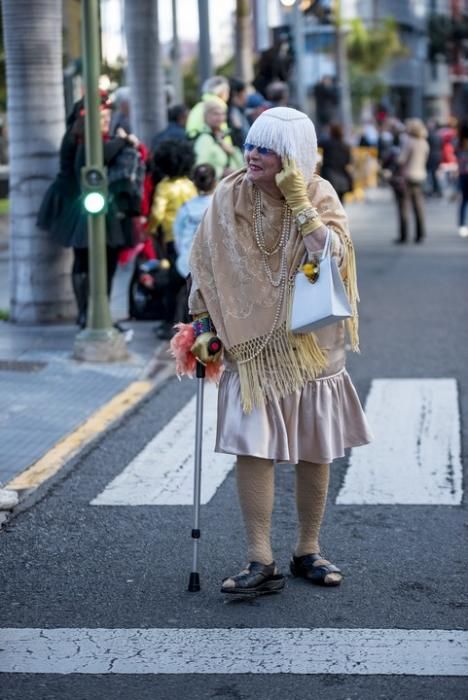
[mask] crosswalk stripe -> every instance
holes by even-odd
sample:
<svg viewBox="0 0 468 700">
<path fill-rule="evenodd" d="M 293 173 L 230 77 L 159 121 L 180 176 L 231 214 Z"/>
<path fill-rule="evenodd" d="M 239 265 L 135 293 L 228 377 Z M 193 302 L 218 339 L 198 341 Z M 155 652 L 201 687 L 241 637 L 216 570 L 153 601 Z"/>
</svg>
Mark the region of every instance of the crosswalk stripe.
<svg viewBox="0 0 468 700">
<path fill-rule="evenodd" d="M 292 628 L 164 629 L 101 629 L 83 628 L 25 629 L 0 629 L 0 672 L 12 673 L 85 674 L 268 674 L 284 673 L 295 674 L 315 674 L 451 676 L 468 676 L 466 653 L 468 634 L 465 630 L 350 629 L 323 628 L 319 629 Z"/>
<path fill-rule="evenodd" d="M 337 504 L 408 504 L 459 505 L 462 501 L 462 468 L 460 454 L 460 423 L 456 380 L 444 379 L 374 379 L 366 403 L 366 412 L 375 436 L 372 444 L 352 450 L 344 483 L 337 497 Z M 193 497 L 193 475 L 195 428 L 195 397 L 194 397 L 137 456 L 91 503 L 97 505 L 191 505 Z M 201 504 L 208 503 L 234 465 L 234 456 L 214 453 L 217 389 L 208 383 L 205 390 Z"/>
<path fill-rule="evenodd" d="M 369 445 L 353 450 L 344 483 L 337 497 L 337 504 L 403 504 L 460 505 L 462 501 L 462 467 L 460 455 L 460 422 L 456 381 L 450 378 L 440 379 L 376 379 L 372 383 L 366 404 L 366 413 L 374 434 L 374 441 Z"/>
<path fill-rule="evenodd" d="M 196 398 L 194 396 L 190 401 L 145 447 L 135 458 L 90 504 L 94 505 L 190 505 L 193 501 L 193 482 Z M 216 428 L 217 388 L 207 383 L 205 387 L 203 443 L 201 494 L 201 504 L 208 503 L 233 466 L 235 458 L 231 455 L 218 454 L 214 452 Z"/>
</svg>

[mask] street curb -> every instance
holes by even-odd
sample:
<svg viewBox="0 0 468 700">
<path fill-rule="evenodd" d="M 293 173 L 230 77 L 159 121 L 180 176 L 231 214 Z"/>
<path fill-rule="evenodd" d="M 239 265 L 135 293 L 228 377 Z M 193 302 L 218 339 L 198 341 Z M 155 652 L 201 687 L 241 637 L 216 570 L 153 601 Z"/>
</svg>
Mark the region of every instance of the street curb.
<svg viewBox="0 0 468 700">
<path fill-rule="evenodd" d="M 165 343 L 155 354 L 143 371 L 138 381 L 132 383 L 123 391 L 118 394 L 92 414 L 86 421 L 62 439 L 38 461 L 43 460 L 52 452 L 66 439 L 74 435 L 85 425 L 127 391 L 132 385 L 145 383 L 149 384 L 146 391 L 142 392 L 140 396 L 104 425 L 101 430 L 85 441 L 67 457 L 65 457 L 57 469 L 32 488 L 18 489 L 19 504 L 9 511 L 0 511 L 0 533 L 18 515 L 42 500 L 53 487 L 67 477 L 79 463 L 88 454 L 110 433 L 115 430 L 130 416 L 157 393 L 167 381 L 176 376 L 174 362 L 161 359 L 163 352 L 167 355 L 167 348 Z M 12 489 L 10 485 L 35 465 L 31 465 L 3 487 Z"/>
<path fill-rule="evenodd" d="M 15 491 L 25 491 L 35 489 L 58 472 L 63 465 L 81 451 L 96 435 L 100 435 L 117 420 L 126 413 L 149 393 L 152 387 L 151 382 L 133 382 L 98 409 L 82 423 L 69 433 L 63 437 L 41 457 L 6 484 L 6 488 Z"/>
</svg>

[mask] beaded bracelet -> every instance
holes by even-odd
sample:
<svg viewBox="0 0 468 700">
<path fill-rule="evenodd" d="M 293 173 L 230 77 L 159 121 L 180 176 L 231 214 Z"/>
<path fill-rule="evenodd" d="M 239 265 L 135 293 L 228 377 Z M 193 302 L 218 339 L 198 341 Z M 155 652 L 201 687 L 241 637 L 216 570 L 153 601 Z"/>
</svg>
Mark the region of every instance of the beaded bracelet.
<svg viewBox="0 0 468 700">
<path fill-rule="evenodd" d="M 195 337 L 197 337 L 205 333 L 210 333 L 214 332 L 214 327 L 209 316 L 208 315 L 195 319 L 192 323 L 193 329 L 194 327 Z"/>
</svg>

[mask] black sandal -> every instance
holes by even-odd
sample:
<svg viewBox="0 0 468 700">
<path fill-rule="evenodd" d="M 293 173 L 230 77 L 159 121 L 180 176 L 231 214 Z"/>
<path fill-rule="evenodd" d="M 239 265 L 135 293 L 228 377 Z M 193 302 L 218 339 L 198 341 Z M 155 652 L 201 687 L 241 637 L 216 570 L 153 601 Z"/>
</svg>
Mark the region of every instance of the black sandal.
<svg viewBox="0 0 468 700">
<path fill-rule="evenodd" d="M 223 584 L 221 588 L 221 592 L 229 595 L 246 596 L 254 596 L 276 592 L 280 592 L 284 587 L 285 583 L 285 576 L 277 573 L 275 561 L 268 565 L 253 561 L 249 563 L 246 569 L 234 576 L 223 579 Z"/>
<path fill-rule="evenodd" d="M 293 555 L 290 564 L 290 570 L 293 576 L 297 577 L 301 577 L 317 585 L 330 586 L 339 586 L 343 579 L 343 575 L 340 569 L 322 557 L 321 553 L 313 553 L 298 557 Z"/>
</svg>

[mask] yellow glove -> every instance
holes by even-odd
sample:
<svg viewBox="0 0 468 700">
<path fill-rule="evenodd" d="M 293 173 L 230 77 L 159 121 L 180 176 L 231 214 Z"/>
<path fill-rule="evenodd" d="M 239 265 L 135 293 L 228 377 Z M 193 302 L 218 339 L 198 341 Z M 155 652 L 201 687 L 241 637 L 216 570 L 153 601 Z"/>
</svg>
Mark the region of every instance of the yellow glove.
<svg viewBox="0 0 468 700">
<path fill-rule="evenodd" d="M 291 209 L 294 216 L 301 231 L 302 235 L 307 235 L 323 225 L 319 217 L 317 210 L 313 208 L 307 192 L 307 187 L 303 175 L 297 167 L 294 160 L 285 157 L 283 160 L 283 168 L 275 177 L 276 183 Z"/>
<path fill-rule="evenodd" d="M 313 207 L 307 193 L 306 184 L 303 177 L 294 160 L 285 157 L 283 160 L 283 168 L 275 177 L 276 183 L 292 211 L 295 216 L 305 209 Z"/>
<path fill-rule="evenodd" d="M 222 352 L 222 344 L 218 337 L 212 332 L 206 332 L 198 336 L 191 348 L 192 353 L 202 364 L 213 363 L 219 360 Z"/>
</svg>

